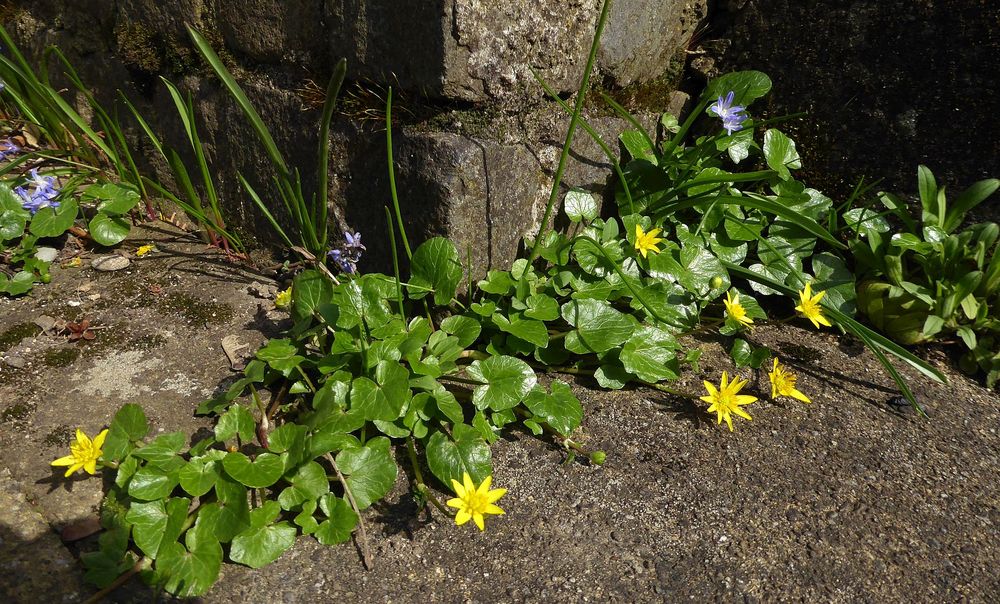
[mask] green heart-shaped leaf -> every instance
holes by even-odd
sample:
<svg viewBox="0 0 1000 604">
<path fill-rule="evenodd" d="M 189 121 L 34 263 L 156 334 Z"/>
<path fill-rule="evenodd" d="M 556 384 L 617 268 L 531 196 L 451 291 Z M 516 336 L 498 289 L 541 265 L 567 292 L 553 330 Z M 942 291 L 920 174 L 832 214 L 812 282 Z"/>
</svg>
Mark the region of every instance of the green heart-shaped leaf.
<svg viewBox="0 0 1000 604">
<path fill-rule="evenodd" d="M 442 483 L 450 488 L 452 478 L 462 482 L 463 473 L 467 471 L 477 484 L 492 473 L 491 452 L 489 446 L 476 429 L 465 424 L 455 424 L 450 438 L 444 433 L 439 431 L 431 435 L 426 448 L 426 454 L 428 465 L 431 471 Z"/>
<path fill-rule="evenodd" d="M 473 402 L 478 409 L 489 408 L 496 411 L 512 408 L 519 404 L 535 385 L 537 381 L 535 373 L 527 363 L 517 358 L 509 356 L 494 356 L 484 360 L 473 362 L 467 370 L 470 377 L 482 383 L 473 390 Z"/>
<path fill-rule="evenodd" d="M 250 488 L 264 488 L 272 485 L 284 474 L 284 462 L 280 456 L 269 453 L 263 453 L 252 461 L 244 454 L 237 452 L 229 452 L 222 461 L 223 467 L 228 475 L 238 482 Z"/>
</svg>

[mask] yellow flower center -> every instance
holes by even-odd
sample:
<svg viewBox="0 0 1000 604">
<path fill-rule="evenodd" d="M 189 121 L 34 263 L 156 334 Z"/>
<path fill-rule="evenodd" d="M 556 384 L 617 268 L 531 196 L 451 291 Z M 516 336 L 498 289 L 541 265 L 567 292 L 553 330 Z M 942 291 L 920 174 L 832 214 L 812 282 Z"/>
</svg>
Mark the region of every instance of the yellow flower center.
<svg viewBox="0 0 1000 604">
<path fill-rule="evenodd" d="M 460 498 L 464 506 L 464 510 L 469 514 L 474 516 L 486 514 L 488 507 L 490 503 L 485 493 L 481 493 L 477 490 L 468 492 L 464 497 Z"/>
</svg>

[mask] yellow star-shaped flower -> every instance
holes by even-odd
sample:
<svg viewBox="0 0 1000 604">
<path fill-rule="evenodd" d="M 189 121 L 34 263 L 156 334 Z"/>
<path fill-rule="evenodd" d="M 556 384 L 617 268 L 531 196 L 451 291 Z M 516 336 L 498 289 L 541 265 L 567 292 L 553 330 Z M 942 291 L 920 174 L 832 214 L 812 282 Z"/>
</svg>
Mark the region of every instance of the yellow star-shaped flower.
<svg viewBox="0 0 1000 604">
<path fill-rule="evenodd" d="M 102 447 L 108 432 L 107 428 L 98 434 L 92 441 L 81 429 L 77 429 L 75 442 L 70 445 L 71 454 L 51 462 L 51 466 L 70 466 L 65 474 L 66 478 L 81 468 L 92 476 L 96 471 L 96 463 L 103 453 Z"/>
<path fill-rule="evenodd" d="M 772 399 L 776 399 L 779 396 L 786 396 L 791 397 L 806 403 L 811 403 L 810 399 L 795 388 L 797 376 L 790 371 L 775 358 L 772 371 L 768 374 L 772 387 Z"/>
<path fill-rule="evenodd" d="M 733 294 L 732 291 L 727 291 L 726 299 L 724 302 L 727 314 L 733 320 L 743 326 L 751 326 L 753 323 L 753 319 L 747 315 L 746 309 L 740 304 L 739 297 L 739 293 Z"/>
<path fill-rule="evenodd" d="M 278 292 L 275 298 L 275 306 L 279 308 L 288 308 L 292 301 L 292 287 L 290 287 L 285 290 Z"/>
<path fill-rule="evenodd" d="M 645 232 L 639 223 L 635 225 L 635 242 L 634 247 L 645 259 L 648 252 L 658 253 L 661 251 L 656 245 L 665 240 L 656 236 L 661 232 L 661 228 L 652 228 L 649 232 Z"/>
<path fill-rule="evenodd" d="M 492 476 L 487 476 L 479 486 L 475 486 L 470 475 L 466 471 L 463 475 L 463 484 L 452 478 L 452 487 L 458 497 L 447 500 L 447 505 L 458 509 L 455 518 L 456 525 L 462 525 L 472 519 L 480 530 L 484 530 L 484 514 L 503 515 L 504 511 L 494 503 L 507 493 L 506 489 L 489 490 L 492 480 Z"/>
<path fill-rule="evenodd" d="M 832 326 L 828 319 L 822 314 L 822 308 L 819 301 L 824 297 L 826 291 L 821 291 L 813 295 L 811 288 L 811 283 L 807 283 L 804 288 L 799 292 L 800 304 L 794 308 L 812 323 L 817 329 L 822 325 L 829 327 Z"/>
<path fill-rule="evenodd" d="M 141 257 L 146 255 L 152 252 L 157 251 L 156 244 L 148 244 L 139 247 L 136 251 L 136 256 Z"/>
<path fill-rule="evenodd" d="M 723 372 L 720 385 L 717 389 L 711 382 L 704 381 L 704 386 L 708 392 L 707 396 L 700 397 L 703 402 L 711 403 L 708 412 L 717 412 L 718 425 L 724 420 L 731 432 L 733 431 L 732 414 L 751 420 L 751 416 L 739 407 L 758 401 L 756 397 L 738 394 L 747 381 L 734 376 L 733 381 L 729 383 L 727 372 Z"/>
</svg>

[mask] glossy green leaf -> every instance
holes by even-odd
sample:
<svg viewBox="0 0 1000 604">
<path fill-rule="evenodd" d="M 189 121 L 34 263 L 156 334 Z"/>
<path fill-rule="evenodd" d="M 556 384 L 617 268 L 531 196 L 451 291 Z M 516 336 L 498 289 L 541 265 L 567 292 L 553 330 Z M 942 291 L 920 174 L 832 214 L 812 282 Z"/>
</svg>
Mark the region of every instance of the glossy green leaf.
<svg viewBox="0 0 1000 604">
<path fill-rule="evenodd" d="M 320 506 L 327 519 L 318 525 L 314 535 L 321 544 L 332 545 L 350 540 L 351 535 L 358 522 L 358 517 L 347 501 L 332 494 L 326 494 L 320 500 Z"/>
<path fill-rule="evenodd" d="M 228 441 L 238 435 L 242 442 L 248 442 L 252 441 L 255 435 L 256 423 L 251 412 L 241 405 L 234 403 L 219 419 L 214 428 L 215 439 L 220 442 Z"/>
<path fill-rule="evenodd" d="M 140 203 L 141 197 L 135 189 L 123 183 L 114 183 L 104 182 L 89 186 L 82 191 L 80 199 L 97 202 L 97 212 L 109 216 L 122 216 L 128 213 Z"/>
<path fill-rule="evenodd" d="M 30 218 L 30 213 L 18 210 L 2 210 L 0 213 L 0 242 L 15 239 L 22 236 L 27 222 Z"/>
<path fill-rule="evenodd" d="M 544 321 L 553 321 L 559 318 L 560 314 L 559 305 L 556 299 L 550 296 L 543 294 L 529 296 L 525 302 L 527 307 L 523 314 L 528 318 Z"/>
<path fill-rule="evenodd" d="M 410 283 L 416 287 L 410 289 L 410 296 L 416 299 L 424 297 L 427 293 L 425 287 L 433 290 L 435 303 L 439 305 L 448 305 L 454 296 L 462 276 L 462 268 L 457 250 L 451 241 L 442 237 L 436 237 L 422 243 L 414 252 L 411 261 L 411 278 Z"/>
<path fill-rule="evenodd" d="M 597 201 L 592 193 L 579 189 L 572 189 L 566 195 L 564 201 L 564 211 L 571 222 L 578 223 L 582 221 L 590 221 L 598 217 L 599 213 L 599 207 Z"/>
<path fill-rule="evenodd" d="M 214 488 L 220 476 L 222 467 L 220 462 L 209 459 L 197 459 L 189 461 L 178 473 L 180 487 L 191 496 L 198 497 L 204 495 Z"/>
<path fill-rule="evenodd" d="M 458 338 L 458 345 L 462 348 L 467 348 L 478 339 L 482 329 L 480 321 L 468 316 L 456 315 L 452 315 L 443 320 L 440 325 L 443 331 Z"/>
<path fill-rule="evenodd" d="M 257 358 L 265 362 L 273 368 L 279 371 L 285 372 L 286 375 L 303 361 L 304 357 L 298 355 L 298 348 L 288 339 L 271 339 L 265 346 L 258 350 L 256 354 Z"/>
<path fill-rule="evenodd" d="M 326 471 L 322 466 L 313 460 L 298 468 L 295 474 L 288 479 L 290 486 L 284 489 L 279 496 L 278 501 L 283 510 L 291 510 L 300 506 L 306 501 L 317 499 L 329 491 L 330 487 Z"/>
<path fill-rule="evenodd" d="M 467 369 L 469 377 L 482 383 L 473 389 L 473 402 L 478 409 L 491 409 L 498 411 L 514 407 L 520 403 L 537 382 L 536 374 L 527 363 L 517 358 L 509 356 L 493 356 L 487 359 L 473 362 Z"/>
<path fill-rule="evenodd" d="M 264 488 L 272 485 L 284 474 L 284 462 L 280 457 L 271 453 L 264 453 L 259 455 L 252 462 L 244 453 L 230 452 L 222 460 L 223 467 L 228 476 L 240 483 L 251 488 Z"/>
<path fill-rule="evenodd" d="M 128 494 L 136 500 L 150 501 L 165 498 L 169 496 L 179 481 L 177 472 L 167 472 L 150 466 L 146 466 L 139 469 L 132 478 L 128 487 Z"/>
<path fill-rule="evenodd" d="M 495 325 L 503 332 L 508 333 L 539 347 L 543 347 L 547 346 L 549 339 L 548 332 L 545 324 L 541 321 L 531 319 L 527 319 L 512 315 L 511 320 L 497 312 L 492 318 Z"/>
<path fill-rule="evenodd" d="M 333 295 L 333 284 L 328 277 L 319 271 L 311 269 L 299 273 L 293 281 L 292 289 L 293 293 L 292 310 L 292 316 L 295 321 L 300 321 L 313 316 L 317 309 L 324 304 L 329 303 Z"/>
<path fill-rule="evenodd" d="M 132 402 L 121 407 L 116 413 L 109 427 L 109 431 L 104 444 L 103 451 L 105 460 L 120 461 L 132 448 L 132 443 L 143 439 L 149 431 L 148 422 L 144 412 L 140 406 Z"/>
<path fill-rule="evenodd" d="M 392 421 L 399 417 L 410 397 L 410 392 L 408 387 L 409 371 L 395 361 L 381 361 L 376 368 L 374 380 L 364 377 L 355 378 L 351 384 L 350 399 L 351 410 L 359 413 L 369 420 L 381 420 Z"/>
<path fill-rule="evenodd" d="M 547 394 L 542 388 L 537 387 L 526 397 L 525 404 L 532 413 L 550 426 L 560 434 L 567 437 L 579 426 L 583 416 L 583 411 L 581 403 L 573 393 L 569 385 L 556 379 L 551 386 L 551 394 Z"/>
<path fill-rule="evenodd" d="M 702 97 L 713 101 L 719 97 L 727 95 L 730 90 L 734 92 L 734 105 L 749 106 L 753 101 L 762 97 L 770 91 L 772 85 L 768 75 L 758 71 L 741 71 L 724 74 L 710 81 Z"/>
<path fill-rule="evenodd" d="M 771 169 L 778 173 L 780 178 L 787 180 L 791 178 L 790 169 L 800 169 L 802 165 L 799 155 L 792 140 L 777 129 L 768 129 L 765 134 L 763 148 L 764 155 L 768 165 Z"/>
<path fill-rule="evenodd" d="M 656 383 L 661 381 L 677 379 L 679 372 L 679 365 L 674 352 L 678 346 L 676 339 L 671 333 L 656 327 L 643 326 L 638 329 L 634 333 L 624 345 L 620 354 L 620 359 L 625 369 L 647 383 Z"/>
<path fill-rule="evenodd" d="M 31 220 L 29 228 L 30 232 L 39 237 L 58 237 L 72 227 L 78 212 L 78 203 L 74 200 L 61 201 L 60 205 L 56 210 L 50 207 L 40 209 Z"/>
<path fill-rule="evenodd" d="M 198 522 L 204 521 L 206 525 L 211 527 L 215 536 L 222 542 L 229 542 L 237 534 L 250 526 L 250 512 L 247 488 L 223 474 L 214 486 L 218 502 L 200 508 Z"/>
<path fill-rule="evenodd" d="M 233 539 L 229 556 L 232 561 L 253 568 L 260 568 L 267 565 L 276 560 L 293 545 L 297 534 L 297 529 L 287 521 L 260 527 L 253 527 L 239 534 Z"/>
<path fill-rule="evenodd" d="M 451 437 L 440 431 L 432 434 L 427 444 L 426 453 L 428 465 L 432 473 L 445 485 L 450 488 L 452 479 L 462 482 L 463 472 L 468 472 L 477 484 L 492 473 L 492 458 L 489 446 L 477 430 L 469 425 L 459 423 L 453 426 Z"/>
<path fill-rule="evenodd" d="M 130 231 L 130 223 L 126 218 L 119 216 L 113 216 L 102 213 L 98 213 L 90 220 L 88 228 L 92 238 L 100 245 L 109 247 L 116 245 L 125 239 Z"/>
<path fill-rule="evenodd" d="M 392 487 L 395 482 L 398 470 L 390 451 L 390 441 L 383 437 L 377 437 L 370 440 L 363 446 L 343 450 L 336 456 L 336 460 L 350 487 L 359 509 L 365 509 L 383 497 Z"/>
<path fill-rule="evenodd" d="M 165 462 L 175 457 L 183 449 L 187 439 L 185 433 L 181 432 L 173 432 L 175 433 L 164 434 L 159 436 L 150 443 L 136 450 L 132 453 L 135 457 L 145 460 L 155 465 L 161 463 Z"/>
<path fill-rule="evenodd" d="M 204 531 L 189 530 L 186 535 L 186 546 L 176 542 L 165 544 L 161 547 L 155 566 L 156 575 L 164 580 L 164 589 L 171 594 L 186 598 L 200 596 L 207 592 L 216 581 L 221 567 L 223 552 L 219 542 Z"/>
<path fill-rule="evenodd" d="M 561 317 L 576 329 L 567 336 L 566 348 L 574 352 L 604 352 L 625 342 L 635 330 L 635 320 L 613 308 L 606 302 L 594 299 L 581 299 L 568 302 L 561 307 Z M 575 336 L 571 340 L 570 335 Z"/>
<path fill-rule="evenodd" d="M 133 502 L 126 516 L 126 521 L 132 524 L 132 537 L 136 544 L 148 558 L 155 559 L 162 544 L 168 544 L 177 540 L 180 535 L 187 516 L 190 500 L 186 498 L 173 498 L 166 501 L 158 500 L 144 503 L 140 502 Z"/>
</svg>

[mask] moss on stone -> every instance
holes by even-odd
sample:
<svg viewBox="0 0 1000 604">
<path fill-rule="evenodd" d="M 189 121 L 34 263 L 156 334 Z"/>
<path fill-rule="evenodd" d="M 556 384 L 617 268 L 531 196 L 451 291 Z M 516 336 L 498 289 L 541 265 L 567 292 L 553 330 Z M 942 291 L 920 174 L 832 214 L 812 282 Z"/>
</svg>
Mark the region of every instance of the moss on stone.
<svg viewBox="0 0 1000 604">
<path fill-rule="evenodd" d="M 591 89 L 585 102 L 585 106 L 592 111 L 614 113 L 613 108 L 604 101 L 601 92 L 629 111 L 648 111 L 661 112 L 669 105 L 670 95 L 680 87 L 683 79 L 686 62 L 686 55 L 684 49 L 680 49 L 671 59 L 665 72 L 658 78 L 648 81 L 634 83 L 622 88 L 613 88 L 602 84 L 596 79 L 592 81 Z"/>
<path fill-rule="evenodd" d="M 43 444 L 54 447 L 63 447 L 68 445 L 75 434 L 69 425 L 60 425 L 55 428 L 47 435 L 43 439 Z"/>
<path fill-rule="evenodd" d="M 70 365 L 79 358 L 81 350 L 73 345 L 68 347 L 61 347 L 48 349 L 42 355 L 42 360 L 45 365 L 49 367 L 65 367 Z"/>
<path fill-rule="evenodd" d="M 0 334 L 0 352 L 4 352 L 12 348 L 26 338 L 37 336 L 42 331 L 40 327 L 31 322 L 24 322 L 12 326 Z"/>
<path fill-rule="evenodd" d="M 182 318 L 189 323 L 195 325 L 221 324 L 230 321 L 234 315 L 234 310 L 230 305 L 219 302 L 203 300 L 183 292 L 173 292 L 157 300 L 155 304 L 156 308 L 165 314 L 172 314 Z"/>
<path fill-rule="evenodd" d="M 126 67 L 151 75 L 170 75 L 175 77 L 187 74 L 193 71 L 197 65 L 192 49 L 176 40 L 173 35 L 154 30 L 141 23 L 132 22 L 130 23 L 118 23 L 114 28 L 115 42 L 118 56 Z"/>
<path fill-rule="evenodd" d="M 7 406 L 0 414 L 0 422 L 6 423 L 10 423 L 24 420 L 36 410 L 36 404 L 28 402 L 20 402 Z"/>
</svg>

